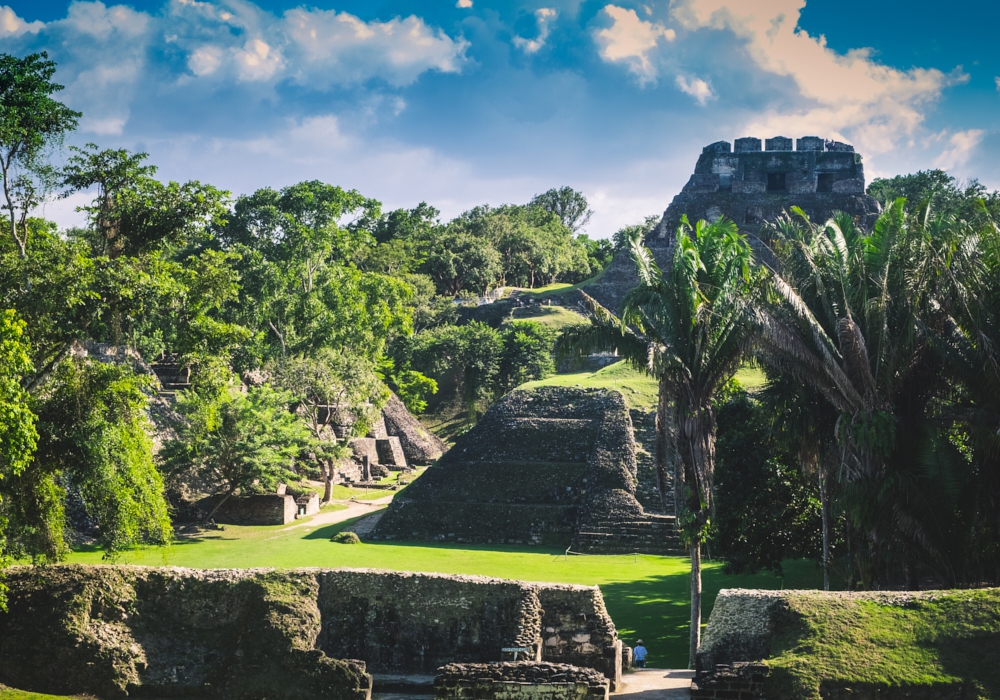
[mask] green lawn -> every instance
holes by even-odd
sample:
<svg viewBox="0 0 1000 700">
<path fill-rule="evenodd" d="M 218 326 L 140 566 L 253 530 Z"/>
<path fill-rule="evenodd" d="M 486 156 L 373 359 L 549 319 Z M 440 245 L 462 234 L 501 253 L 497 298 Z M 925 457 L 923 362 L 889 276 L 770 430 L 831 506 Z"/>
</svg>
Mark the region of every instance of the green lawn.
<svg viewBox="0 0 1000 700">
<path fill-rule="evenodd" d="M 121 563 L 199 568 L 300 567 L 353 567 L 480 575 L 535 581 L 600 585 L 609 611 L 625 641 L 631 645 L 641 635 L 650 651 L 651 666 L 684 667 L 687 661 L 689 566 L 685 558 L 623 555 L 597 556 L 565 556 L 560 549 L 490 545 L 367 543 L 348 545 L 330 543 L 331 535 L 350 528 L 350 522 L 318 527 L 269 526 L 265 527 L 226 526 L 226 530 L 207 532 L 195 539 L 180 541 L 168 548 L 137 551 L 123 557 Z M 719 565 L 708 563 L 705 574 L 705 620 L 720 587 L 817 587 L 821 582 L 813 563 L 790 563 L 785 581 L 773 576 L 735 577 L 723 575 Z M 70 563 L 102 563 L 102 552 L 91 550 L 70 554 Z"/>
<path fill-rule="evenodd" d="M 656 381 L 647 375 L 629 367 L 623 360 L 595 371 L 552 375 L 545 379 L 526 383 L 519 388 L 529 389 L 544 386 L 553 386 L 613 389 L 621 392 L 627 404 L 631 408 L 654 410 L 657 400 L 658 386 Z"/>
<path fill-rule="evenodd" d="M 65 696 L 57 696 L 38 693 L 27 692 L 0 686 L 0 700 L 65 700 Z"/>
<path fill-rule="evenodd" d="M 513 309 L 511 317 L 515 320 L 529 320 L 536 321 L 558 332 L 572 326 L 589 324 L 588 319 L 582 315 L 563 306 L 531 306 Z"/>
</svg>

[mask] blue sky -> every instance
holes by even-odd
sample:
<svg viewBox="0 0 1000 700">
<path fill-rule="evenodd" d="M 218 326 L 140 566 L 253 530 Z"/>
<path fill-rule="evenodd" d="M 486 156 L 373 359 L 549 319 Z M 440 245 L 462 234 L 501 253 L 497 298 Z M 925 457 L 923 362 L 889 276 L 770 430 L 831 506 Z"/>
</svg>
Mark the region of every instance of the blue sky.
<svg viewBox="0 0 1000 700">
<path fill-rule="evenodd" d="M 17 0 L 0 8 L 0 51 L 19 54 L 44 49 L 58 62 L 64 100 L 85 115 L 71 142 L 147 150 L 165 179 L 199 179 L 238 193 L 315 178 L 359 190 L 393 208 L 428 201 L 450 217 L 478 203 L 526 202 L 535 192 L 568 184 L 585 192 L 596 212 L 588 233 L 606 237 L 619 227 L 663 210 L 687 179 L 703 144 L 748 135 L 819 136 L 852 142 L 864 155 L 868 178 L 935 167 L 1000 188 L 1000 54 L 992 34 L 1000 23 L 1000 2 L 933 3 L 844 0 L 543 0 L 536 2 L 501 0 L 330 0 L 304 5 L 294 0 L 141 0 L 129 3 Z M 73 198 L 47 205 L 44 214 L 68 226 L 78 219 Z"/>
</svg>

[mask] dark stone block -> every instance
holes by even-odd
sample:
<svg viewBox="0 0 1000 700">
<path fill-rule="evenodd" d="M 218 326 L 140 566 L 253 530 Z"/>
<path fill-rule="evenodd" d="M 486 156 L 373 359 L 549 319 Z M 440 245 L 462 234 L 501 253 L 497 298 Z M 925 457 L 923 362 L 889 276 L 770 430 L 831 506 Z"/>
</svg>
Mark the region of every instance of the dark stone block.
<svg viewBox="0 0 1000 700">
<path fill-rule="evenodd" d="M 796 146 L 796 151 L 824 151 L 824 139 L 818 137 L 808 136 L 797 139 Z"/>
<path fill-rule="evenodd" d="M 765 140 L 765 151 L 791 151 L 792 149 L 793 143 L 791 138 L 781 136 L 777 136 Z"/>
<path fill-rule="evenodd" d="M 735 144 L 734 152 L 738 153 L 761 152 L 761 141 L 759 138 L 751 137 L 743 137 L 735 140 Z"/>
</svg>

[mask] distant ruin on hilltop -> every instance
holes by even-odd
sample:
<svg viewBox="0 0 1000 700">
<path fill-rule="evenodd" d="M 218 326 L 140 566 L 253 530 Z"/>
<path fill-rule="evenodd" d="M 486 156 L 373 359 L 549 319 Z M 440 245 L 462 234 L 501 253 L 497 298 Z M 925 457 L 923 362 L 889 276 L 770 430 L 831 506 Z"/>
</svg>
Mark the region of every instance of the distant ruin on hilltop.
<svg viewBox="0 0 1000 700">
<path fill-rule="evenodd" d="M 735 144 L 721 141 L 705 146 L 686 185 L 672 200 L 658 225 L 645 239 L 661 267 L 665 262 L 683 215 L 693 224 L 700 219 L 715 221 L 724 216 L 736 223 L 741 232 L 756 240 L 763 223 L 774 220 L 794 206 L 800 207 L 813 221 L 825 221 L 836 212 L 848 213 L 863 227 L 870 228 L 879 212 L 878 202 L 866 194 L 862 158 L 851 145 L 811 136 L 798 138 L 793 146 L 792 138 L 778 136 L 764 140 L 751 137 L 736 139 Z M 608 308 L 618 312 L 625 294 L 639 282 L 628 251 L 618 254 L 599 281 L 587 286 L 586 292 Z"/>
</svg>

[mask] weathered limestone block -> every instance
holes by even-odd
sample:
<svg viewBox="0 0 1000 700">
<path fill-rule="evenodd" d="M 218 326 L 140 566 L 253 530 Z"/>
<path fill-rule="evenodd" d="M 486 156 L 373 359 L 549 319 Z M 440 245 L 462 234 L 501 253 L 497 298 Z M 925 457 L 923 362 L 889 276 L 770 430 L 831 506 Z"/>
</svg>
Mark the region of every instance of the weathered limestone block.
<svg viewBox="0 0 1000 700">
<path fill-rule="evenodd" d="M 765 139 L 765 151 L 791 151 L 792 149 L 793 143 L 791 138 L 781 136 Z"/>
<path fill-rule="evenodd" d="M 734 147 L 734 152 L 736 153 L 761 152 L 761 141 L 759 138 L 751 137 L 743 137 L 735 140 Z"/>
<path fill-rule="evenodd" d="M 231 496 L 224 501 L 212 517 L 216 522 L 241 525 L 278 525 L 290 523 L 294 520 L 298 511 L 295 499 L 291 494 L 264 494 L 247 496 Z M 197 506 L 207 515 L 224 496 L 215 496 L 203 499 Z"/>
<path fill-rule="evenodd" d="M 379 464 L 379 456 L 376 439 L 368 437 L 350 439 L 347 446 L 351 448 L 354 455 L 359 461 L 367 457 L 370 463 L 375 464 Z"/>
<path fill-rule="evenodd" d="M 435 696 L 438 700 L 563 700 L 607 700 L 610 686 L 607 678 L 594 670 L 565 664 L 526 662 L 503 662 L 487 664 L 450 664 L 439 668 L 434 682 Z"/>
<path fill-rule="evenodd" d="M 299 517 L 305 517 L 317 514 L 320 510 L 319 494 L 312 492 L 296 498 L 296 504 Z"/>
<path fill-rule="evenodd" d="M 824 151 L 824 139 L 817 137 L 807 136 L 796 139 L 796 151 Z"/>
<path fill-rule="evenodd" d="M 376 448 L 379 464 L 388 467 L 396 467 L 404 470 L 407 466 L 406 458 L 402 448 L 401 442 L 398 437 L 392 436 L 376 440 Z"/>
<path fill-rule="evenodd" d="M 446 444 L 436 436 L 427 431 L 412 414 L 408 411 L 403 403 L 395 394 L 391 394 L 383 410 L 383 416 L 388 434 L 399 438 L 407 463 L 411 465 L 429 465 L 439 459 L 448 449 Z"/>
</svg>

